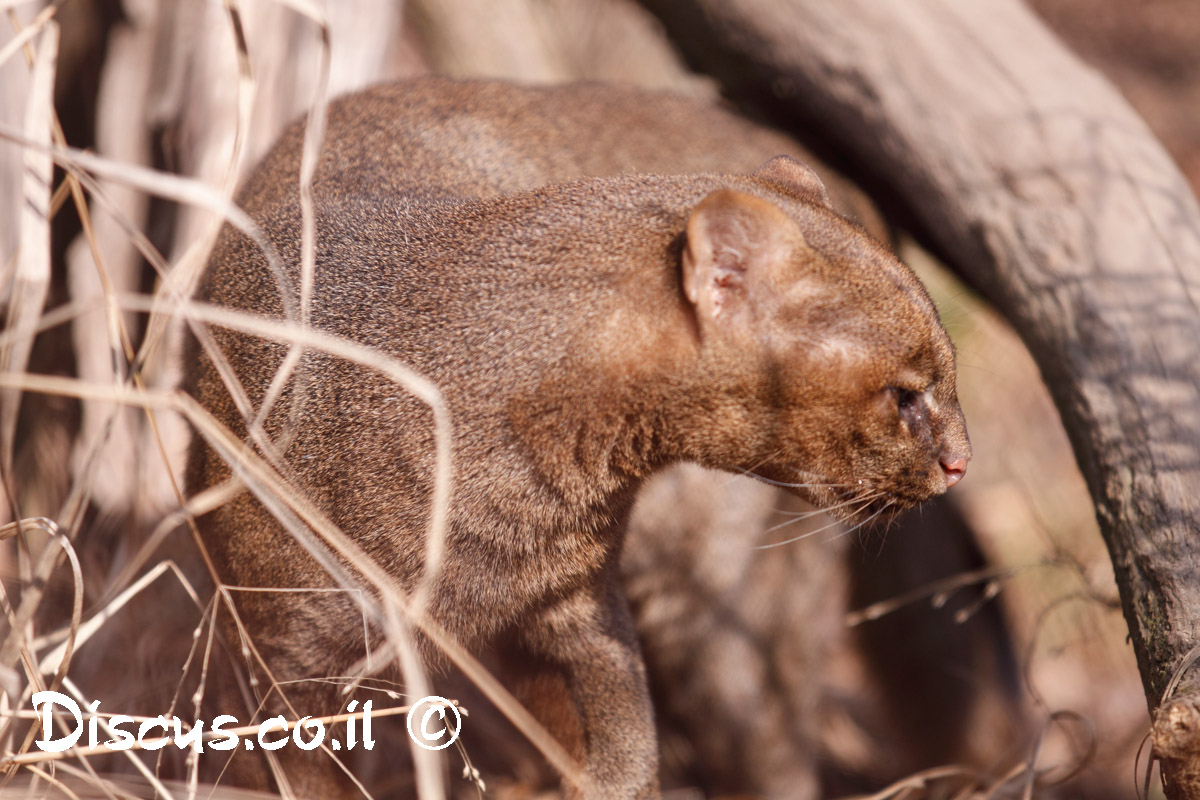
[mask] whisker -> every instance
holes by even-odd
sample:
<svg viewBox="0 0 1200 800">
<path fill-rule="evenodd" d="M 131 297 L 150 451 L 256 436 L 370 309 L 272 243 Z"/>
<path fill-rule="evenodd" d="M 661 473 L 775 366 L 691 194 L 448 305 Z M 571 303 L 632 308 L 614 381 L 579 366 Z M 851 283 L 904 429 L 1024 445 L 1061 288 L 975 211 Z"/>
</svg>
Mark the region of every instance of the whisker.
<svg viewBox="0 0 1200 800">
<path fill-rule="evenodd" d="M 737 468 L 736 472 L 730 471 L 725 473 L 726 480 L 724 484 L 728 485 L 731 481 L 736 479 L 738 472 L 743 476 L 769 482 L 769 480 L 754 471 L 762 464 L 769 460 L 769 456 L 760 459 L 748 469 Z"/>
<path fill-rule="evenodd" d="M 802 512 L 776 512 L 792 517 L 785 521 L 769 528 L 763 533 L 768 533 L 791 524 L 823 514 L 833 510 L 856 504 L 867 504 L 872 500 L 884 495 L 883 491 L 878 491 L 865 496 L 853 498 L 825 508 Z"/>
<path fill-rule="evenodd" d="M 799 475 L 804 475 L 809 476 L 820 479 L 824 477 L 821 474 L 806 470 L 793 466 L 789 467 L 792 471 Z"/>
<path fill-rule="evenodd" d="M 826 509 L 817 508 L 817 509 L 806 511 L 799 511 L 793 512 L 776 509 L 774 513 L 791 518 L 789 522 L 785 524 L 813 517 L 825 513 Z M 832 506 L 829 508 L 834 508 L 838 506 Z"/>
<path fill-rule="evenodd" d="M 813 516 L 860 502 L 887 495 L 884 490 L 876 490 L 864 495 L 857 495 L 850 497 L 843 501 L 832 505 L 815 508 L 812 510 L 791 512 L 779 510 L 776 513 L 787 516 L 805 518 Z"/>
<path fill-rule="evenodd" d="M 829 539 L 828 541 L 834 541 L 839 538 L 850 534 L 869 524 L 890 508 L 895 505 L 895 501 L 889 501 L 869 517 L 865 519 L 846 530 Z M 890 519 L 888 524 L 892 523 Z"/>
<path fill-rule="evenodd" d="M 755 546 L 751 549 L 764 550 L 779 547 L 797 542 L 812 536 L 836 526 L 840 523 L 837 519 L 832 521 L 821 527 L 797 536 L 778 542 Z"/>
<path fill-rule="evenodd" d="M 838 520 L 834 519 L 830 523 L 792 538 L 774 543 L 753 546 L 752 549 L 761 550 L 770 549 L 790 544 L 805 539 L 841 524 Z M 884 494 L 882 492 L 878 492 L 872 495 L 861 498 L 856 498 L 855 502 L 860 506 L 856 511 L 866 507 L 874 499 Z M 851 530 L 854 530 L 871 521 L 891 505 L 890 501 L 884 507 L 862 522 L 855 525 Z M 769 532 L 783 526 L 778 525 L 766 531 Z M 790 524 L 799 520 L 790 520 L 782 525 Z"/>
</svg>

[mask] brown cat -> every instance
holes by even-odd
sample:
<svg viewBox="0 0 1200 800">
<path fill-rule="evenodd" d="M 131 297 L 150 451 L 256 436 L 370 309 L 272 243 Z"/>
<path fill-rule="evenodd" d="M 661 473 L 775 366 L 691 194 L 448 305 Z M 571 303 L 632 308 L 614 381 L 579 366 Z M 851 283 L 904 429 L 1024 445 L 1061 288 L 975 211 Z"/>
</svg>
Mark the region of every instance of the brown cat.
<svg viewBox="0 0 1200 800">
<path fill-rule="evenodd" d="M 890 253 L 829 208 L 825 190 L 812 171 L 788 157 L 771 159 L 751 175 L 625 175 L 527 188 L 568 176 L 610 171 L 623 147 L 638 162 L 639 137 L 637 118 L 696 112 L 690 102 L 596 87 L 548 90 L 430 80 L 368 90 L 335 102 L 316 182 L 317 259 L 312 326 L 394 355 L 439 385 L 450 410 L 454 480 L 445 553 L 426 606 L 431 619 L 472 651 L 497 646 L 520 654 L 545 696 L 565 699 L 554 709 L 532 705 L 585 767 L 587 797 L 655 797 L 657 748 L 645 678 L 616 567 L 628 515 L 640 484 L 658 469 L 682 461 L 762 476 L 851 521 L 880 519 L 944 491 L 963 476 L 970 450 L 956 397 L 954 352 L 923 287 Z M 434 438 L 429 408 L 369 369 L 309 351 L 265 425 L 281 441 L 290 479 L 404 588 L 421 579 L 433 484 Z M 345 595 L 263 593 L 238 597 L 239 611 L 279 680 L 341 674 L 365 652 L 358 610 Z M 202 520 L 202 533 L 226 582 L 240 587 L 322 587 L 334 581 L 248 492 Z M 249 180 L 240 200 L 282 255 L 294 290 L 299 281 L 300 213 L 296 188 L 301 138 L 292 128 Z M 227 228 L 214 252 L 201 298 L 277 318 L 285 305 L 265 259 L 247 238 Z M 284 357 L 284 346 L 218 330 L 217 339 L 256 408 Z M 189 387 L 225 423 L 244 433 L 242 417 L 207 359 L 192 357 Z M 228 478 L 229 468 L 201 445 L 194 447 L 189 472 L 193 491 Z M 680 142 L 680 158 L 744 127 L 714 109 L 708 116 L 716 132 Z M 329 792 L 334 776 L 314 773 L 300 780 L 310 793 Z M 592 169 L 588 155 L 598 151 L 607 167 Z"/>
</svg>

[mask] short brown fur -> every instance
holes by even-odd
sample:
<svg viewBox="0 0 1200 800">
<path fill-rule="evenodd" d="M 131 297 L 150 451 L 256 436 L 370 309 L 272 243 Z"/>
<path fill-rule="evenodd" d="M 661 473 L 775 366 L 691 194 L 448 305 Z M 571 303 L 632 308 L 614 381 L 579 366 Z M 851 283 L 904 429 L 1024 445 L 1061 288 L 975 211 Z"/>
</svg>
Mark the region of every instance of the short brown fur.
<svg viewBox="0 0 1200 800">
<path fill-rule="evenodd" d="M 546 716 L 584 764 L 596 798 L 657 796 L 656 747 L 644 673 L 615 567 L 631 505 L 642 481 L 666 465 L 685 460 L 795 485 L 796 493 L 851 520 L 887 515 L 942 492 L 959 477 L 971 452 L 956 397 L 954 353 L 923 286 L 887 250 L 829 208 L 821 182 L 795 161 L 774 159 L 754 174 L 626 175 L 562 182 L 574 176 L 612 173 L 643 164 L 638 147 L 663 151 L 663 142 L 638 139 L 654 115 L 698 115 L 693 102 L 599 87 L 545 90 L 434 79 L 368 90 L 332 104 L 327 146 L 316 178 L 317 266 L 312 325 L 392 354 L 440 385 L 453 423 L 454 485 L 446 556 L 429 602 L 432 619 L 476 652 L 503 642 L 562 677 L 573 718 L 565 724 L 561 707 Z M 266 422 L 273 437 L 295 422 L 285 456 L 299 486 L 404 588 L 420 578 L 432 488 L 433 438 L 428 408 L 365 368 L 310 352 L 297 370 L 292 389 Z M 250 594 L 238 607 L 281 679 L 340 674 L 364 652 L 353 605 L 339 595 L 299 596 Z M 332 580 L 257 502 L 245 494 L 203 520 L 201 529 L 227 582 L 243 586 L 327 586 Z M 296 186 L 302 129 L 294 126 L 249 180 L 240 201 L 273 241 L 298 284 L 300 217 Z M 214 253 L 201 298 L 277 317 L 283 307 L 263 257 L 246 237 L 226 229 Z M 220 343 L 256 405 L 281 363 L 284 347 L 218 331 Z M 674 166 L 706 165 L 705 151 L 746 131 L 733 117 L 713 108 L 704 114 L 712 129 L 680 141 Z M 207 359 L 192 357 L 188 386 L 226 425 L 245 431 L 240 417 Z M 193 491 L 228 477 L 228 467 L 198 445 L 189 464 Z"/>
</svg>

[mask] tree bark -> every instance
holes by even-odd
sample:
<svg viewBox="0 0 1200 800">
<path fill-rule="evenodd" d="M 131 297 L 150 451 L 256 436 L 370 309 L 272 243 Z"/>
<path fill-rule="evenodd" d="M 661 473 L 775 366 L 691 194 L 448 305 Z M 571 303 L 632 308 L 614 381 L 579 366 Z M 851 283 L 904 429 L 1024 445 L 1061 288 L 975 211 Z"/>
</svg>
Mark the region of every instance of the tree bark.
<svg viewBox="0 0 1200 800">
<path fill-rule="evenodd" d="M 1069 54 L 1024 6 L 1013 0 L 877 2 L 873 0 L 643 0 L 660 17 L 694 63 L 721 79 L 732 97 L 750 97 L 760 111 L 826 143 L 853 174 L 883 192 L 937 253 L 992 301 L 1022 334 L 1053 394 L 1092 496 L 1113 565 L 1150 709 L 1158 708 L 1176 670 L 1187 667 L 1172 695 L 1177 701 L 1197 692 L 1200 677 L 1184 662 L 1200 641 L 1200 381 L 1200 209 L 1188 185 L 1150 131 L 1109 84 Z M 1193 796 L 1179 781 L 1169 791 L 1173 797 Z"/>
</svg>

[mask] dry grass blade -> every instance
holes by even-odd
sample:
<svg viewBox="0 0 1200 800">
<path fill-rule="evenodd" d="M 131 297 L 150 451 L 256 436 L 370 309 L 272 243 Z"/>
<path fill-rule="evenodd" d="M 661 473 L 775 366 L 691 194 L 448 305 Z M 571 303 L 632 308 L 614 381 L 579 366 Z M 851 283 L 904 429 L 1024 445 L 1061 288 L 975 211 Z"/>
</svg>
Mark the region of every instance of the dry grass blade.
<svg viewBox="0 0 1200 800">
<path fill-rule="evenodd" d="M 81 800 L 79 795 L 74 792 L 65 784 L 59 781 L 54 775 L 30 765 L 29 769 L 43 781 L 59 790 L 65 796 L 73 800 Z"/>
<path fill-rule="evenodd" d="M 220 209 L 209 203 L 196 203 L 201 207 L 214 211 L 216 215 L 208 221 L 197 238 L 191 242 L 174 271 L 164 283 L 167 296 L 189 296 L 223 224 L 227 221 L 239 227 L 239 223 L 225 211 L 233 205 L 233 195 L 246 158 L 248 134 L 257 94 L 257 85 L 251 70 L 241 15 L 235 2 L 227 0 L 224 5 L 238 59 L 237 111 L 232 152 L 222 171 L 217 190 L 197 181 L 193 182 L 219 198 Z M 294 305 L 290 293 L 285 290 L 289 283 L 285 281 L 279 284 L 285 313 L 288 319 L 295 319 Z M 273 249 L 265 248 L 262 237 L 251 237 L 267 257 L 274 273 L 279 276 Z M 151 327 L 156 327 L 156 320 L 152 319 Z"/>
<path fill-rule="evenodd" d="M 96 613 L 85 622 L 81 624 L 74 620 L 72 626 L 64 631 L 51 634 L 33 643 L 35 647 L 42 646 L 58 639 L 73 635 L 76 647 L 85 643 L 97 631 L 112 618 L 132 599 L 166 572 L 172 572 L 186 592 L 196 605 L 202 608 L 203 604 L 194 589 L 173 562 L 165 561 L 157 564 L 133 584 L 108 602 Z M 66 642 L 43 657 L 39 665 L 39 670 L 44 674 L 48 674 L 56 664 L 65 661 Z"/>
<path fill-rule="evenodd" d="M 50 236 L 49 213 L 52 191 L 53 162 L 47 151 L 50 144 L 54 81 L 59 39 L 57 25 L 49 21 L 41 38 L 33 68 L 32 82 L 25 118 L 25 138 L 42 146 L 36 149 L 26 148 L 23 154 L 24 176 L 20 234 L 21 244 L 7 315 L 8 332 L 13 334 L 0 349 L 0 370 L 19 372 L 25 369 L 33 343 L 32 334 L 45 303 L 50 283 Z M 11 488 L 13 448 L 20 395 L 15 389 L 0 394 L 0 466 L 5 480 Z"/>
<path fill-rule="evenodd" d="M 280 4 L 286 6 L 303 15 L 308 17 L 319 24 L 328 29 L 326 18 L 321 7 L 317 4 L 308 0 L 279 0 Z"/>
<path fill-rule="evenodd" d="M 0 50 L 0 65 L 4 64 L 10 58 L 19 50 L 29 43 L 54 16 L 57 12 L 57 5 L 50 5 L 43 9 L 35 19 L 22 31 Z"/>
<path fill-rule="evenodd" d="M 243 489 L 237 481 L 229 481 L 221 485 L 204 490 L 184 501 L 180 508 L 166 515 L 139 547 L 136 553 L 123 567 L 106 591 L 106 595 L 125 586 L 140 570 L 173 531 L 192 520 L 223 505 L 237 495 Z"/>
<path fill-rule="evenodd" d="M 1028 773 L 1025 793 L 1025 797 L 1031 797 L 1035 786 L 1051 786 L 1063 784 L 1077 775 L 1094 762 L 1097 752 L 1097 732 L 1090 720 L 1078 713 L 1066 710 L 1059 710 L 1050 714 L 1039 732 L 1036 742 L 1028 761 Z M 1036 764 L 1048 733 L 1056 725 L 1068 735 L 1079 754 L 1075 761 L 1064 766 L 1055 766 L 1040 770 L 1036 770 Z M 1080 727 L 1087 733 L 1086 747 L 1079 748 L 1077 739 L 1069 736 L 1068 722 Z M 1054 770 L 1062 770 L 1060 775 L 1052 776 Z"/>
<path fill-rule="evenodd" d="M 1191 649 L 1173 670 L 1171 677 L 1160 698 L 1160 706 L 1165 706 L 1168 700 L 1171 699 L 1184 677 L 1200 659 L 1200 645 L 1196 645 Z"/>
<path fill-rule="evenodd" d="M 0 0 L 0 11 L 7 13 L 12 13 L 12 11 L 22 6 L 33 6 L 38 4 L 38 0 Z"/>
<path fill-rule="evenodd" d="M 34 765 L 24 767 L 29 773 L 46 782 L 55 791 L 47 792 L 47 786 L 37 786 L 35 781 L 15 783 L 0 794 L 4 800 L 62 798 L 73 800 L 158 800 L 154 788 L 145 781 L 130 775 L 107 775 L 97 779 L 69 762 L 55 762 L 55 774 Z M 190 789 L 179 781 L 165 780 L 161 783 L 169 789 L 176 790 L 175 796 L 204 800 L 280 800 L 280 795 L 263 791 L 209 785 L 199 787 L 199 793 L 188 795 Z"/>
<path fill-rule="evenodd" d="M 921 771 L 898 781 L 878 792 L 870 795 L 856 795 L 842 800 L 896 800 L 910 797 L 912 791 L 929 789 L 936 783 L 955 780 L 965 783 L 970 787 L 982 786 L 981 777 L 974 770 L 959 766 L 944 766 Z"/>
<path fill-rule="evenodd" d="M 313 101 L 309 108 L 300 168 L 300 193 L 302 217 L 301 256 L 301 318 L 304 324 L 308 323 L 313 289 L 315 268 L 315 228 L 312 191 L 312 181 L 324 139 L 327 113 L 331 42 L 329 24 L 323 13 L 306 3 L 297 3 L 293 7 L 310 17 L 319 27 L 321 34 L 320 61 L 318 65 L 318 81 Z"/>
<path fill-rule="evenodd" d="M 880 618 L 912 603 L 931 597 L 936 608 L 944 604 L 952 592 L 965 587 L 982 583 L 990 587 L 997 581 L 1002 579 L 1006 580 L 1025 570 L 1046 564 L 1039 563 L 1023 567 L 999 568 L 988 568 L 961 573 L 918 587 L 892 598 L 877 602 L 846 615 L 845 623 L 849 628 Z M 993 592 L 984 590 L 988 598 L 995 596 Z"/>
</svg>

